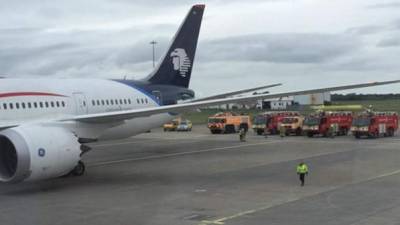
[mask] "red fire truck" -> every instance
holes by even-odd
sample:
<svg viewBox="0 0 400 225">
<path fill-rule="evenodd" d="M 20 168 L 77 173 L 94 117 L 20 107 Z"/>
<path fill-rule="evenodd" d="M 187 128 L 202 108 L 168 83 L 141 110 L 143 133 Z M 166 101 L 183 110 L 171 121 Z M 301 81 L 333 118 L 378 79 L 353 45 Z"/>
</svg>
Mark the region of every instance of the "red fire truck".
<svg viewBox="0 0 400 225">
<path fill-rule="evenodd" d="M 303 131 L 308 137 L 312 137 L 315 135 L 321 135 L 325 137 L 331 135 L 336 135 L 334 136 L 342 135 L 346 135 L 350 129 L 352 124 L 352 112 L 345 112 L 342 111 L 338 112 L 323 112 L 312 114 L 306 117 L 303 124 Z"/>
<path fill-rule="evenodd" d="M 291 116 L 300 116 L 300 112 L 288 111 L 277 111 L 275 112 L 266 112 L 258 115 L 254 118 L 253 125 L 253 129 L 256 133 L 260 135 L 266 132 L 270 134 L 278 134 L 279 132 L 279 127 L 283 119 L 283 118 Z"/>
<path fill-rule="evenodd" d="M 376 138 L 382 136 L 393 136 L 396 131 L 397 131 L 398 127 L 398 117 L 397 113 L 393 112 L 365 112 L 358 115 L 354 118 L 351 130 L 353 134 L 357 139 L 363 136 Z"/>
</svg>

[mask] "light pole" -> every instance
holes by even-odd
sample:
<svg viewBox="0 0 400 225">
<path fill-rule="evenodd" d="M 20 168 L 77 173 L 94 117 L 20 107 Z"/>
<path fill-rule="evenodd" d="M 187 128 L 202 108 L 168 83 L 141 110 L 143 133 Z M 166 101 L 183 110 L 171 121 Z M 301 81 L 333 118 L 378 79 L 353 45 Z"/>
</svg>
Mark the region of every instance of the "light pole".
<svg viewBox="0 0 400 225">
<path fill-rule="evenodd" d="M 155 45 L 158 43 L 154 40 L 149 43 L 152 45 L 152 55 L 153 65 L 153 69 L 155 66 Z"/>
</svg>

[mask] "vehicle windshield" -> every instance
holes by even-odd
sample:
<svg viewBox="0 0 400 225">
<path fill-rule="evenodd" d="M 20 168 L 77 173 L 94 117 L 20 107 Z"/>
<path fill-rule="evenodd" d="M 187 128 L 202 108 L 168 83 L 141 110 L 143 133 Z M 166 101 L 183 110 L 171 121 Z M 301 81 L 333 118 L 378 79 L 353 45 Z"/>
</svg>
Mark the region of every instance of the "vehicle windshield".
<svg viewBox="0 0 400 225">
<path fill-rule="evenodd" d="M 284 118 L 282 121 L 283 124 L 297 123 L 298 121 L 298 119 L 296 118 Z"/>
<path fill-rule="evenodd" d="M 187 125 L 187 122 L 185 121 L 183 121 L 179 124 L 182 125 Z"/>
<path fill-rule="evenodd" d="M 307 117 L 304 122 L 305 125 L 313 126 L 314 125 L 319 125 L 320 121 L 320 118 L 316 117 Z"/>
<path fill-rule="evenodd" d="M 225 121 L 225 119 L 219 118 L 209 118 L 208 122 L 211 123 L 224 123 Z"/>
<path fill-rule="evenodd" d="M 371 121 L 371 118 L 361 117 L 359 118 L 355 118 L 352 123 L 353 126 L 366 126 L 370 125 Z"/>
<path fill-rule="evenodd" d="M 253 123 L 257 125 L 262 124 L 266 124 L 267 120 L 265 116 L 261 115 L 259 115 L 255 117 Z"/>
</svg>

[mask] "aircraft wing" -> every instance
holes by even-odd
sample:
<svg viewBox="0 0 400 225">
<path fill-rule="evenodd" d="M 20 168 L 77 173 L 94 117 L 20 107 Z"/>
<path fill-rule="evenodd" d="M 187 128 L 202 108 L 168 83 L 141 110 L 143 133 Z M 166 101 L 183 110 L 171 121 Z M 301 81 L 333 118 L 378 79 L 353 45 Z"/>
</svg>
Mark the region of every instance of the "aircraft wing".
<svg viewBox="0 0 400 225">
<path fill-rule="evenodd" d="M 127 120 L 139 117 L 146 117 L 154 114 L 167 113 L 178 113 L 197 108 L 224 104 L 245 102 L 263 99 L 270 99 L 291 96 L 307 94 L 328 92 L 337 91 L 360 88 L 397 83 L 400 83 L 400 80 L 392 80 L 394 81 L 377 82 L 340 86 L 332 87 L 289 92 L 284 93 L 268 94 L 255 95 L 251 96 L 229 98 L 209 100 L 196 102 L 192 102 L 180 104 L 155 107 L 122 111 L 103 113 L 84 115 L 76 116 L 68 119 L 60 120 L 63 121 L 75 121 L 87 123 L 106 123 Z"/>
<path fill-rule="evenodd" d="M 211 96 L 198 99 L 195 99 L 189 102 L 197 102 L 209 100 L 225 98 L 228 97 L 241 94 L 246 93 L 263 89 L 271 88 L 273 87 L 280 86 L 283 84 L 281 83 L 276 83 L 278 84 L 274 84 L 263 86 L 247 89 L 245 89 L 237 91 L 229 92 L 221 94 Z"/>
</svg>

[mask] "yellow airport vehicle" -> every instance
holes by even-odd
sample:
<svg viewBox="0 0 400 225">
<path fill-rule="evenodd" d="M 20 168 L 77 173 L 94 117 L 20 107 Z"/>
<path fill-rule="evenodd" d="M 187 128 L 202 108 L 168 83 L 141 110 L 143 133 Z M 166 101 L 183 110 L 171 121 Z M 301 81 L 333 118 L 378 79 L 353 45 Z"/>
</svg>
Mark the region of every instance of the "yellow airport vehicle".
<svg viewBox="0 0 400 225">
<path fill-rule="evenodd" d="M 168 131 L 176 131 L 177 128 L 179 123 L 180 123 L 181 119 L 180 118 L 176 118 L 178 119 L 175 119 L 168 123 L 165 123 L 163 126 L 163 128 L 165 132 Z"/>
</svg>

